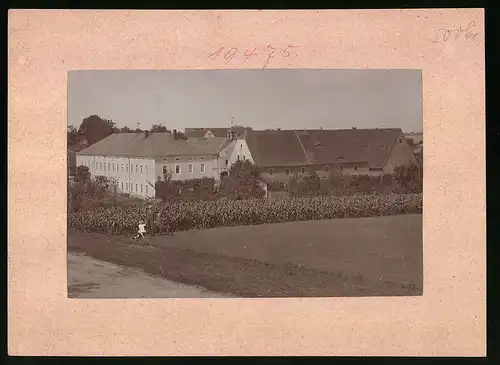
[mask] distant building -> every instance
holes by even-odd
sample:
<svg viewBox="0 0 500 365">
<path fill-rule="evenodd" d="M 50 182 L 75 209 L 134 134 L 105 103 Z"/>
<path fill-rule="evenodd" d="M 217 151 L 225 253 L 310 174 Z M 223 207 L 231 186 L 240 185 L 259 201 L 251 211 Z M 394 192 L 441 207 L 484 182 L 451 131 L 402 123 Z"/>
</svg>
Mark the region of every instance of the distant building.
<svg viewBox="0 0 500 365">
<path fill-rule="evenodd" d="M 163 177 L 163 173 L 170 173 L 173 180 L 183 180 L 207 177 L 219 180 L 223 170 L 225 161 L 219 156 L 219 152 L 227 147 L 233 141 L 225 137 L 199 138 L 189 138 L 185 140 L 178 137 L 177 132 L 171 133 L 115 133 L 81 151 L 76 153 L 76 165 L 86 165 L 93 176 L 106 176 L 112 183 L 112 188 L 118 192 L 146 198 L 155 196 L 155 182 Z"/>
<path fill-rule="evenodd" d="M 345 174 L 356 174 L 379 175 L 393 172 L 396 166 L 412 163 L 418 163 L 401 129 L 388 129 L 304 130 L 282 130 L 248 131 L 238 139 L 232 155 L 239 159 L 249 159 L 256 165 L 261 172 L 260 176 L 267 181 L 278 180 L 285 181 L 294 175 L 300 176 L 309 172 L 316 172 L 321 177 L 327 177 L 333 169 L 337 169 Z"/>
</svg>

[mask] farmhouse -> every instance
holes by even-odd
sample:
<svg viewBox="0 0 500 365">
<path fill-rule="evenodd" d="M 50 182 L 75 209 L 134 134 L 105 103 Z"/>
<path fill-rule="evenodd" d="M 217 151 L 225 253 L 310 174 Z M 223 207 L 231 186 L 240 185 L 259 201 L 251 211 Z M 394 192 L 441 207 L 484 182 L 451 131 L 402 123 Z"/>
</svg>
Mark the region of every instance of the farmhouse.
<svg viewBox="0 0 500 365">
<path fill-rule="evenodd" d="M 104 176 L 108 178 L 117 192 L 145 198 L 155 196 L 154 183 L 167 172 L 171 174 L 173 180 L 183 180 L 207 177 L 219 180 L 222 171 L 227 170 L 228 163 L 224 159 L 231 150 L 228 146 L 235 143 L 236 135 L 231 138 L 224 137 L 196 138 L 180 139 L 175 129 L 172 133 L 115 133 L 81 151 L 76 153 L 76 162 L 78 166 L 83 165 L 89 167 L 90 173 L 94 176 Z M 222 150 L 227 155 L 219 155 Z"/>
<path fill-rule="evenodd" d="M 345 174 L 356 174 L 379 175 L 393 172 L 396 166 L 417 162 L 413 153 L 401 129 L 397 128 L 387 129 L 306 130 L 287 130 L 247 131 L 239 137 L 236 144 L 233 148 L 232 161 L 240 159 L 247 159 L 255 163 L 261 172 L 261 177 L 268 181 L 276 180 L 285 181 L 294 175 L 300 175 L 310 172 L 317 172 L 320 177 L 327 177 L 333 169 L 337 169 Z"/>
</svg>

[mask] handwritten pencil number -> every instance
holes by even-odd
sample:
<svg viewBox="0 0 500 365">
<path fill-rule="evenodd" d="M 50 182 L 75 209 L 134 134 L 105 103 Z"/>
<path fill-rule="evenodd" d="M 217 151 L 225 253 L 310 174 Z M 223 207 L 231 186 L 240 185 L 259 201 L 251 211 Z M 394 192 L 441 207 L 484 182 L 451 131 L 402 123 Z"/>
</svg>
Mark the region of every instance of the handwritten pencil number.
<svg viewBox="0 0 500 365">
<path fill-rule="evenodd" d="M 290 50 L 288 49 L 292 48 L 296 48 L 298 46 L 290 45 L 288 47 L 283 50 L 283 57 L 289 57 L 290 55 Z"/>
<path fill-rule="evenodd" d="M 235 47 L 233 47 L 224 55 L 224 59 L 226 59 L 226 64 L 235 56 L 237 52 L 237 48 Z"/>
<path fill-rule="evenodd" d="M 271 58 L 274 58 L 274 54 L 276 50 L 276 48 L 271 45 L 268 45 L 267 48 L 268 52 L 268 56 L 263 68 L 265 69 L 268 65 Z"/>
<path fill-rule="evenodd" d="M 207 57 L 208 59 L 215 60 L 220 54 L 224 49 L 224 47 L 219 48 L 216 52 L 215 52 L 211 54 Z"/>
<path fill-rule="evenodd" d="M 244 55 L 245 57 L 243 62 L 245 62 L 252 56 L 257 56 L 256 52 L 255 54 L 256 48 L 255 48 L 249 52 L 249 49 L 247 49 L 245 50 Z"/>
</svg>

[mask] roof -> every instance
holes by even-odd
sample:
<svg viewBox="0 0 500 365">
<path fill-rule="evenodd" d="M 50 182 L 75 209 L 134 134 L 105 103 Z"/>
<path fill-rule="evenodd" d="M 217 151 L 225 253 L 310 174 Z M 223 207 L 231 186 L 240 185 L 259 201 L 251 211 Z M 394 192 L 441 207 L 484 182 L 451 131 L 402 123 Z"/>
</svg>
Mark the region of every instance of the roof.
<svg viewBox="0 0 500 365">
<path fill-rule="evenodd" d="M 100 155 L 117 156 L 148 157 L 177 155 L 201 155 L 214 154 L 218 153 L 221 147 L 225 142 L 227 138 L 192 138 L 175 140 L 172 133 L 149 133 L 147 139 L 144 133 L 114 133 L 105 138 L 77 153 L 77 155 Z"/>
<path fill-rule="evenodd" d="M 292 166 L 305 165 L 309 164 L 308 160 L 300 143 L 294 131 L 283 131 L 247 131 L 245 135 L 245 140 L 251 153 L 254 163 L 258 166 Z"/>
<path fill-rule="evenodd" d="M 188 137 L 204 137 L 207 132 L 211 131 L 214 136 L 217 137 L 226 137 L 229 130 L 229 128 L 186 128 L 185 131 L 185 135 Z"/>
<path fill-rule="evenodd" d="M 228 133 L 231 129 L 232 128 L 185 128 L 185 134 L 188 138 L 191 137 L 204 137 L 209 130 L 215 137 L 227 137 Z M 243 134 L 247 128 L 237 127 L 236 126 L 233 130 L 239 135 L 243 135 Z"/>
<path fill-rule="evenodd" d="M 391 129 L 357 129 L 335 130 L 293 130 L 253 131 L 246 134 L 246 141 L 256 164 L 263 167 L 280 166 L 293 166 L 313 164 L 352 163 L 359 163 L 366 162 L 373 168 L 380 168 L 384 166 L 398 137 L 403 133 L 398 127 Z"/>
</svg>

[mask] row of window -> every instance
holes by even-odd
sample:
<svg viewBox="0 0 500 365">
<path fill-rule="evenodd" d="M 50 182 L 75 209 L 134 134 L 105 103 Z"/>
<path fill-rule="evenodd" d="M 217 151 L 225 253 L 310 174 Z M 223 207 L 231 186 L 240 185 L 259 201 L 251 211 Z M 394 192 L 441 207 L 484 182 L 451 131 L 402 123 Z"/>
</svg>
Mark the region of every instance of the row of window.
<svg viewBox="0 0 500 365">
<path fill-rule="evenodd" d="M 269 175 L 273 175 L 274 173 L 274 168 L 273 170 L 272 168 L 268 170 Z M 287 168 L 285 170 L 286 175 L 290 175 L 290 170 L 291 169 Z M 306 171 L 306 168 L 304 167 L 301 168 L 301 172 L 303 175 Z M 330 169 L 328 165 L 325 166 L 325 171 L 329 171 L 329 169 Z M 358 166 L 356 165 L 354 165 L 353 169 L 356 171 L 358 168 Z M 340 170 L 343 170 L 344 168 L 341 164 L 340 166 Z"/>
<path fill-rule="evenodd" d="M 121 191 L 125 192 L 140 193 L 138 192 L 143 193 L 145 189 L 145 193 L 148 194 L 149 189 L 148 185 L 130 183 L 126 182 L 120 182 L 120 187 Z M 116 182 L 112 182 L 113 185 L 118 185 L 118 183 Z"/>
<path fill-rule="evenodd" d="M 146 176 L 148 173 L 148 165 L 136 164 L 135 165 L 131 164 L 130 165 L 126 164 L 96 162 L 92 161 L 93 162 L 83 161 L 83 165 L 89 168 L 91 172 L 95 172 L 99 171 L 106 172 L 106 171 L 111 172 L 119 172 L 123 173 L 124 172 L 129 173 L 129 169 L 132 174 L 134 171 L 135 166 L 135 173 L 140 173 L 141 175 L 145 172 Z M 125 166 L 125 171 L 123 170 Z"/>
<path fill-rule="evenodd" d="M 180 174 L 182 173 L 182 169 L 181 164 L 176 164 L 174 169 L 175 173 L 176 174 Z M 188 164 L 188 173 L 190 173 L 190 174 L 195 172 L 195 169 L 194 164 Z M 205 173 L 206 169 L 205 166 L 205 164 L 200 164 L 200 173 Z M 165 164 L 163 167 L 163 174 L 166 174 L 168 170 L 167 166 Z"/>
</svg>

